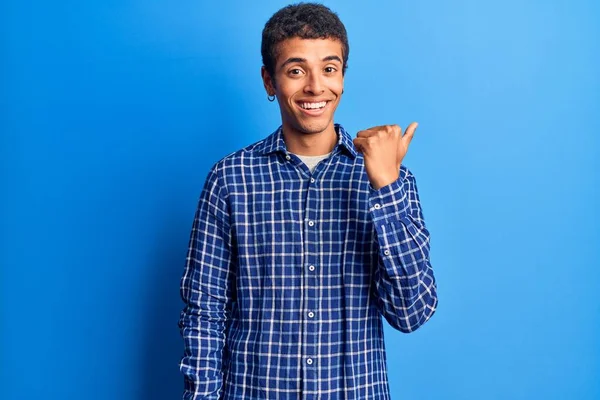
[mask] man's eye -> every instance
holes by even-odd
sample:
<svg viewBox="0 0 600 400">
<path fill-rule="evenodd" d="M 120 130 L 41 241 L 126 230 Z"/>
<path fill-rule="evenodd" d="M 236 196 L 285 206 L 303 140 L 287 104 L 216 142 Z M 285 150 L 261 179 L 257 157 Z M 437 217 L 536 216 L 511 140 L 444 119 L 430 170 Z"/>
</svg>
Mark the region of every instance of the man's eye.
<svg viewBox="0 0 600 400">
<path fill-rule="evenodd" d="M 326 73 L 332 73 L 336 71 L 336 68 L 332 67 L 326 67 L 325 70 Z"/>
<path fill-rule="evenodd" d="M 301 70 L 296 68 L 297 69 L 292 69 L 288 72 L 292 75 L 299 75 L 301 72 Z"/>
</svg>

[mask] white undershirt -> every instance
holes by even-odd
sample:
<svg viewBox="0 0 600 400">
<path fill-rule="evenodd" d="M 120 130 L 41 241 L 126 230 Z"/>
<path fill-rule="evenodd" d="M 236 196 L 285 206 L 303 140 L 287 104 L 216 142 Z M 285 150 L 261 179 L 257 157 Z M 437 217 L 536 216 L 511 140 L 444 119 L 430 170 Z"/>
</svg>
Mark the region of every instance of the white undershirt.
<svg viewBox="0 0 600 400">
<path fill-rule="evenodd" d="M 311 172 L 312 173 L 315 169 L 319 162 L 329 157 L 331 153 L 329 153 L 324 155 L 312 156 L 296 155 L 300 160 L 304 162 Z"/>
</svg>

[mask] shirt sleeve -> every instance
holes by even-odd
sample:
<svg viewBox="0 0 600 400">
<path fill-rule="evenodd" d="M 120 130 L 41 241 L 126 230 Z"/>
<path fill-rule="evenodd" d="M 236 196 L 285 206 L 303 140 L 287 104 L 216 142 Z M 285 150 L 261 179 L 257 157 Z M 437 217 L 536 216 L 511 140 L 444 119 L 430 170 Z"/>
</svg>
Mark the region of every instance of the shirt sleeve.
<svg viewBox="0 0 600 400">
<path fill-rule="evenodd" d="M 414 331 L 425 323 L 434 314 L 438 300 L 435 280 L 429 257 L 430 237 L 424 221 L 414 176 L 402 165 L 398 180 L 378 190 L 372 190 L 369 199 L 369 211 L 374 225 L 378 255 L 378 261 L 374 274 L 376 296 L 379 308 L 386 319 L 394 328 L 406 333 Z"/>
<path fill-rule="evenodd" d="M 232 290 L 233 283 L 230 222 L 227 205 L 215 168 L 213 168 L 208 176 L 199 201 L 193 224 L 184 273 L 181 282 L 181 296 L 185 304 L 180 317 L 179 326 L 184 342 L 184 354 L 179 368 L 184 376 L 184 400 L 218 399 L 223 386 L 223 357 L 225 341 L 225 328 L 231 307 Z"/>
</svg>

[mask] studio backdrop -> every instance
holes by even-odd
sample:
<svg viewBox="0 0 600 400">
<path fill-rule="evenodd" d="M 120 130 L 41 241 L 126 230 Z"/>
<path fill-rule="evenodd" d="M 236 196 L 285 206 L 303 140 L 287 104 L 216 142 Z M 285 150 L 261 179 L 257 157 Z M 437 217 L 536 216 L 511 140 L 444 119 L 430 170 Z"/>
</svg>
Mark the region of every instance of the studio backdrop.
<svg viewBox="0 0 600 400">
<path fill-rule="evenodd" d="M 209 168 L 220 158 L 273 132 L 281 122 L 277 104 L 268 102 L 260 77 L 260 43 L 262 26 L 284 1 L 10 1 L 0 4 L 1 320 L 1 399 L 178 399 L 184 386 L 178 367 L 183 348 L 177 325 L 180 309 L 179 287 L 195 206 Z M 351 44 L 344 96 L 335 118 L 352 134 L 375 125 L 420 123 L 405 162 L 415 175 L 432 240 L 431 260 L 438 281 L 439 307 L 432 320 L 415 333 L 403 334 L 385 326 L 390 386 L 393 399 L 445 400 L 600 399 L 600 240 L 599 224 L 600 3 L 591 0 L 375 1 L 325 1 L 345 22 Z"/>
</svg>

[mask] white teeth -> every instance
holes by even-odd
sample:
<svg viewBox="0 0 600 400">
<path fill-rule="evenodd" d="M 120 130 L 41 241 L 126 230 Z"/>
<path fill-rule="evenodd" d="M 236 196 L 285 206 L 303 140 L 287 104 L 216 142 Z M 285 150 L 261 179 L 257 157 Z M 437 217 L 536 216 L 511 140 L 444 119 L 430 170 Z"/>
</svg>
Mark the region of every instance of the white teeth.
<svg viewBox="0 0 600 400">
<path fill-rule="evenodd" d="M 301 103 L 301 107 L 305 109 L 319 109 L 325 107 L 326 103 L 324 100 L 323 102 L 313 103 Z"/>
</svg>

